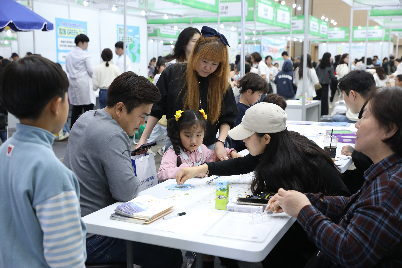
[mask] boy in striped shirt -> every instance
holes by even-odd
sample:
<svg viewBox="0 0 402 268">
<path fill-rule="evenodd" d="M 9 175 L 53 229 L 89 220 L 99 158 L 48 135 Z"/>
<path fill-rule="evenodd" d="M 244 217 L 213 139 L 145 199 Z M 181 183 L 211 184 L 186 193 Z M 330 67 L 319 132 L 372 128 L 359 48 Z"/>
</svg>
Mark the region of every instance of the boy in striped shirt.
<svg viewBox="0 0 402 268">
<path fill-rule="evenodd" d="M 21 123 L 16 126 L 17 132 L 0 147 L 0 233 L 1 240 L 0 247 L 0 267 L 85 267 L 86 252 L 85 241 L 86 228 L 80 216 L 79 195 L 79 185 L 76 176 L 60 162 L 53 153 L 52 146 L 55 137 L 53 133 L 58 133 L 63 126 L 67 118 L 69 105 L 67 96 L 68 80 L 66 75 L 60 66 L 40 56 L 30 56 L 10 64 L 3 71 L 0 77 L 0 102 L 3 107 L 18 118 Z"/>
</svg>

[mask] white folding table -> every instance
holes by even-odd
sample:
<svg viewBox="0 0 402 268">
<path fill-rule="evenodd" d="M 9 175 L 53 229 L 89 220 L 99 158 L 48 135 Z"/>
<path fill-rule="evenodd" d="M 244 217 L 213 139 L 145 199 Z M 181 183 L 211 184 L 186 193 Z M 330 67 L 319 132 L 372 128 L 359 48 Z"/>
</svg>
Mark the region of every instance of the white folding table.
<svg viewBox="0 0 402 268">
<path fill-rule="evenodd" d="M 132 267 L 133 259 L 130 241 L 133 241 L 197 252 L 197 267 L 202 267 L 202 254 L 206 254 L 250 262 L 258 262 L 264 259 L 295 221 L 295 219 L 286 215 L 282 217 L 268 216 L 275 220 L 275 225 L 266 227 L 272 229 L 263 242 L 254 242 L 207 235 L 204 233 L 228 213 L 236 213 L 222 210 L 216 210 L 213 198 L 215 185 L 206 185 L 208 178 L 200 179 L 193 178 L 186 182 L 196 187 L 185 192 L 168 190 L 166 186 L 175 183 L 175 180 L 169 180 L 159 184 L 140 193 L 140 195 L 150 195 L 172 201 L 174 208 L 174 213 L 186 211 L 187 215 L 167 220 L 160 219 L 148 225 L 141 225 L 113 220 L 109 219 L 119 202 L 86 216 L 83 219 L 87 227 L 87 232 L 127 240 L 127 255 L 128 267 Z M 241 191 L 249 186 L 242 184 L 233 184 L 229 191 Z M 246 228 L 251 226 L 243 226 Z"/>
</svg>

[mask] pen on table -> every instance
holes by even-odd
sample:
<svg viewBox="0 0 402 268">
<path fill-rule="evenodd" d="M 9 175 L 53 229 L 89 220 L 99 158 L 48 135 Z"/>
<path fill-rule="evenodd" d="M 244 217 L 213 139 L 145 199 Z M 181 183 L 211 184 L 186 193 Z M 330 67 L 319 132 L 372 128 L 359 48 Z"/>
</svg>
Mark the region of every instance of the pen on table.
<svg viewBox="0 0 402 268">
<path fill-rule="evenodd" d="M 174 218 L 180 216 L 186 215 L 186 212 L 182 212 L 177 214 L 176 214 L 163 217 L 164 220 L 166 220 Z"/>
</svg>

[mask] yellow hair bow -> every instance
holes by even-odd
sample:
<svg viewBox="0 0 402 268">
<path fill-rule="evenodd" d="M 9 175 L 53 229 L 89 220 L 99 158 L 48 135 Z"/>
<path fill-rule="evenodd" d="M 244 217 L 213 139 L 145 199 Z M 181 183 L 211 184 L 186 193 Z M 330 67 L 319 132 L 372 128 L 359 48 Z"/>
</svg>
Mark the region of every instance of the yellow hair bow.
<svg viewBox="0 0 402 268">
<path fill-rule="evenodd" d="M 176 114 L 174 116 L 177 122 L 179 119 L 182 115 L 183 111 L 182 110 L 178 110 L 177 112 L 176 110 Z"/>
<path fill-rule="evenodd" d="M 203 116 L 206 121 L 207 119 L 207 115 L 203 109 L 199 110 L 199 111 Z"/>
</svg>

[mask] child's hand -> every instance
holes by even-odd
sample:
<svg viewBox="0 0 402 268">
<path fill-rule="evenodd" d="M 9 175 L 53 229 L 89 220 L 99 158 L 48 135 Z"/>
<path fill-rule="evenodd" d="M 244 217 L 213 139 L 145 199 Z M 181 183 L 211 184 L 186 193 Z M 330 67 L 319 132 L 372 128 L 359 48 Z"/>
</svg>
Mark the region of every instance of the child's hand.
<svg viewBox="0 0 402 268">
<path fill-rule="evenodd" d="M 193 167 L 182 168 L 179 173 L 177 173 L 176 177 L 176 181 L 178 185 L 183 185 L 186 180 L 193 178 L 198 175 L 200 174 L 207 173 L 208 169 L 208 167 L 205 163 L 204 165 Z"/>
<path fill-rule="evenodd" d="M 231 154 L 232 159 L 239 158 L 240 157 L 244 157 L 242 155 L 234 151 L 232 151 Z"/>
</svg>

